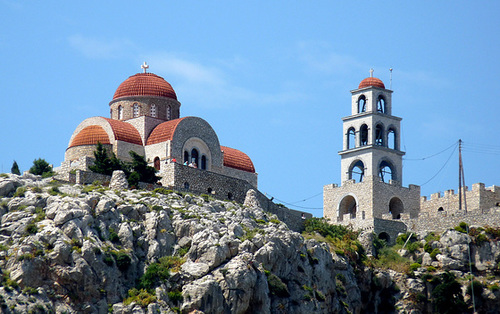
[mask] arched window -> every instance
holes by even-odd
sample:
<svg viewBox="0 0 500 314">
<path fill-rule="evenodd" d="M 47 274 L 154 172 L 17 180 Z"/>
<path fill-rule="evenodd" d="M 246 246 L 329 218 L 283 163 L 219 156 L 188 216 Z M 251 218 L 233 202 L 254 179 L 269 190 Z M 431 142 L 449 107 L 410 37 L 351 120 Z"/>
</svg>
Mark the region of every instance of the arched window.
<svg viewBox="0 0 500 314">
<path fill-rule="evenodd" d="M 138 117 L 139 115 L 139 105 L 136 103 L 134 103 L 133 106 L 133 117 Z"/>
<path fill-rule="evenodd" d="M 120 105 L 118 108 L 118 119 L 121 120 L 123 119 L 123 107 Z"/>
<path fill-rule="evenodd" d="M 189 191 L 190 187 L 190 184 L 187 182 L 185 182 L 184 185 L 184 189 L 187 191 Z"/>
<path fill-rule="evenodd" d="M 201 160 L 201 168 L 202 170 L 206 170 L 207 168 L 207 159 L 205 155 L 202 155 Z"/>
<path fill-rule="evenodd" d="M 385 104 L 385 100 L 383 96 L 379 96 L 377 102 L 377 112 L 384 113 L 386 112 Z"/>
<path fill-rule="evenodd" d="M 349 179 L 353 179 L 357 182 L 362 182 L 364 177 L 364 165 L 362 161 L 361 160 L 357 160 L 351 167 L 349 173 Z"/>
<path fill-rule="evenodd" d="M 198 152 L 194 147 L 191 152 L 191 162 L 193 163 L 193 167 L 194 165 L 196 168 L 199 163 L 198 156 Z"/>
<path fill-rule="evenodd" d="M 167 108 L 166 116 L 167 120 L 171 120 L 172 116 L 172 109 L 170 105 L 168 105 Z"/>
<path fill-rule="evenodd" d="M 184 163 L 189 163 L 189 155 L 188 151 L 184 151 Z"/>
<path fill-rule="evenodd" d="M 402 214 L 404 210 L 404 206 L 402 202 L 399 198 L 395 197 L 394 197 L 390 200 L 389 205 L 389 211 L 392 215 L 392 218 L 395 219 L 400 219 L 401 217 L 401 212 Z"/>
<path fill-rule="evenodd" d="M 154 160 L 154 168 L 159 171 L 160 169 L 160 159 L 159 157 L 155 157 Z"/>
<path fill-rule="evenodd" d="M 228 200 L 233 200 L 233 195 L 230 191 L 228 194 Z"/>
<path fill-rule="evenodd" d="M 368 126 L 365 124 L 363 124 L 360 129 L 360 145 L 363 146 L 367 145 L 368 143 Z"/>
<path fill-rule="evenodd" d="M 389 128 L 388 133 L 387 146 L 392 149 L 397 149 L 396 137 L 396 133 L 394 129 L 395 128 Z"/>
<path fill-rule="evenodd" d="M 386 162 L 385 160 L 381 162 L 379 168 L 379 177 L 381 178 L 382 182 L 389 182 L 389 180 L 394 180 L 394 176 L 393 169 L 392 165 L 387 161 Z"/>
<path fill-rule="evenodd" d="M 349 195 L 345 197 L 344 197 L 340 203 L 339 205 L 338 216 L 338 220 L 342 221 L 345 214 L 350 214 L 350 219 L 352 219 L 356 218 L 357 203 L 354 197 L 350 195 Z"/>
<path fill-rule="evenodd" d="M 383 126 L 379 124 L 377 124 L 375 130 L 375 145 L 383 146 L 384 145 L 383 138 Z"/>
<path fill-rule="evenodd" d="M 349 128 L 348 133 L 347 144 L 347 148 L 350 149 L 355 148 L 356 146 L 356 142 L 355 129 L 353 128 Z"/>
<path fill-rule="evenodd" d="M 156 106 L 157 105 L 153 104 L 151 106 L 150 112 L 151 116 L 156 118 L 157 117 L 157 113 Z"/>
<path fill-rule="evenodd" d="M 209 194 L 212 194 L 212 190 L 213 192 L 212 188 L 209 187 L 207 190 L 208 195 Z"/>
<path fill-rule="evenodd" d="M 361 95 L 358 99 L 358 113 L 366 112 L 366 97 L 363 95 Z"/>
<path fill-rule="evenodd" d="M 390 237 L 389 234 L 385 232 L 381 232 L 378 236 L 379 239 L 385 241 L 387 243 L 391 242 L 390 241 Z"/>
</svg>

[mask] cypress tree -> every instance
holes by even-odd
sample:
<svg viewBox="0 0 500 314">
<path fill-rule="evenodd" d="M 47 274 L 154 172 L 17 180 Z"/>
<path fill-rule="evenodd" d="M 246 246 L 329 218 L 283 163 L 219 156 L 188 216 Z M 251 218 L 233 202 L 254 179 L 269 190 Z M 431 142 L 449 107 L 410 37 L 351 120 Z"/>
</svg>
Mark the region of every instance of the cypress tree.
<svg viewBox="0 0 500 314">
<path fill-rule="evenodd" d="M 13 174 L 20 175 L 20 170 L 18 165 L 16 161 L 14 160 L 13 164 L 11 168 L 11 173 Z"/>
</svg>

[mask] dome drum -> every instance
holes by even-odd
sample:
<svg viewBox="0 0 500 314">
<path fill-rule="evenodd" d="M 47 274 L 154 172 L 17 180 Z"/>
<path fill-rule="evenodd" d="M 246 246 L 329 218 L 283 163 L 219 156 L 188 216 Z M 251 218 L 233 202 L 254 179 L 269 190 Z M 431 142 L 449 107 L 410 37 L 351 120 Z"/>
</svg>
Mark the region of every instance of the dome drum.
<svg viewBox="0 0 500 314">
<path fill-rule="evenodd" d="M 180 108 L 181 104 L 176 100 L 170 98 L 143 96 L 136 96 L 132 97 L 124 97 L 110 102 L 110 109 L 111 119 L 122 120 L 122 121 L 135 118 L 141 116 L 148 116 L 166 121 L 179 118 L 180 114 Z"/>
</svg>

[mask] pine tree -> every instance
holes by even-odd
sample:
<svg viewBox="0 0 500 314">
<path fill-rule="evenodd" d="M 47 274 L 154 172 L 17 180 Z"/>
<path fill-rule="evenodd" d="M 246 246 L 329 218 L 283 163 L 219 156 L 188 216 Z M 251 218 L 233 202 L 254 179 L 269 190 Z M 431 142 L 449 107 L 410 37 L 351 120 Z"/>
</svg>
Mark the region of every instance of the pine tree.
<svg viewBox="0 0 500 314">
<path fill-rule="evenodd" d="M 13 174 L 20 175 L 20 170 L 18 165 L 16 161 L 14 160 L 13 164 L 11 168 L 11 173 Z"/>
<path fill-rule="evenodd" d="M 155 183 L 161 178 L 155 175 L 157 171 L 154 167 L 148 166 L 148 165 L 144 157 L 132 151 L 128 152 L 132 158 L 131 169 L 131 173 L 129 179 L 131 176 L 134 180 L 138 177 L 133 173 L 138 173 L 139 181 L 149 183 Z"/>
<path fill-rule="evenodd" d="M 52 167 L 48 162 L 41 158 L 33 160 L 33 165 L 29 170 L 29 172 L 36 175 L 42 175 L 44 178 L 52 176 L 54 173 Z"/>
<path fill-rule="evenodd" d="M 109 175 L 113 174 L 112 173 L 110 160 L 108 156 L 106 151 L 103 146 L 99 141 L 97 144 L 96 150 L 94 152 L 94 156 L 95 160 L 93 165 L 89 167 L 91 171 L 98 173 Z"/>
</svg>

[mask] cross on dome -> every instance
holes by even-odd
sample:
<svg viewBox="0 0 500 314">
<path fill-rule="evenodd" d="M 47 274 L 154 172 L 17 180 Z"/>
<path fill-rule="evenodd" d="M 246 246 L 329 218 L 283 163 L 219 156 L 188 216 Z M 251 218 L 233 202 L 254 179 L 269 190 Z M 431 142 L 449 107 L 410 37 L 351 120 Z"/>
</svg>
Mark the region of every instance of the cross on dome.
<svg viewBox="0 0 500 314">
<path fill-rule="evenodd" d="M 374 69 L 372 67 L 370 70 L 370 77 L 374 77 L 373 76 Z"/>
<path fill-rule="evenodd" d="M 148 68 L 149 68 L 149 64 L 148 66 L 146 62 L 144 62 L 141 66 L 141 67 L 144 71 L 144 73 L 146 73 Z"/>
</svg>

